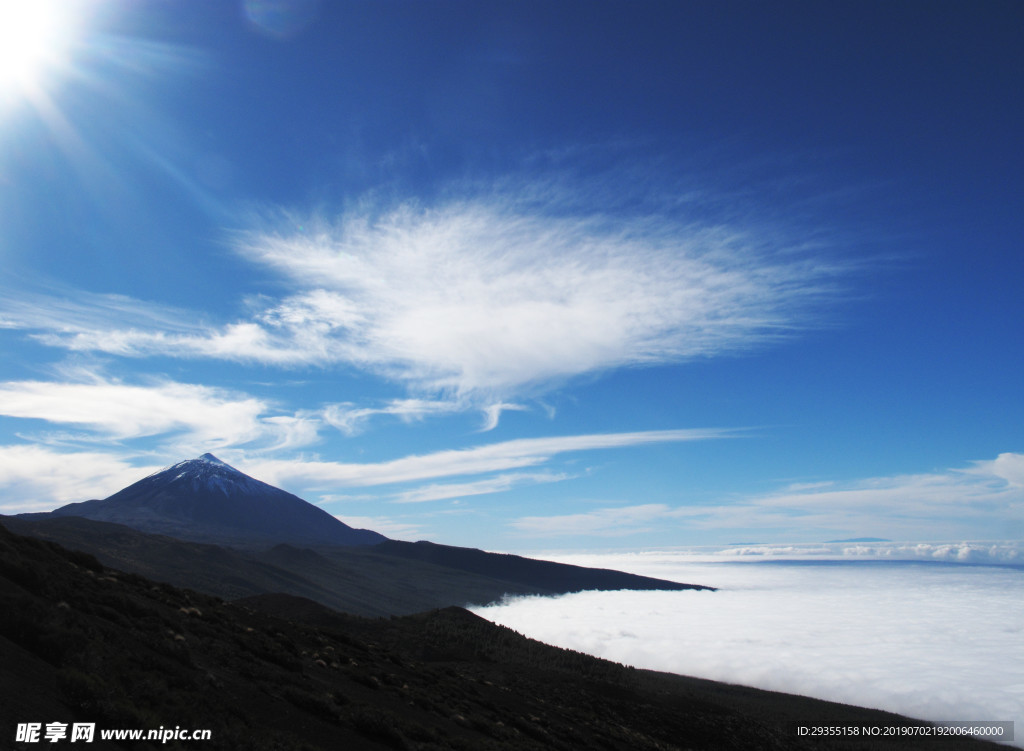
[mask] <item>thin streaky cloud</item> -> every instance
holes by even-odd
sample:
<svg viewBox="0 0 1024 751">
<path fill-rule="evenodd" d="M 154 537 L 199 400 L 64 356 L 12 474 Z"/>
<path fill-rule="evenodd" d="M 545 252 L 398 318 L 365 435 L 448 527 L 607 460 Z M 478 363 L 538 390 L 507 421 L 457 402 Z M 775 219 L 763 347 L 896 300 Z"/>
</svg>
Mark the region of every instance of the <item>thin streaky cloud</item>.
<svg viewBox="0 0 1024 751">
<path fill-rule="evenodd" d="M 273 484 L 300 487 L 328 492 L 338 487 L 367 487 L 466 475 L 476 475 L 539 466 L 562 453 L 602 449 L 622 448 L 655 443 L 709 440 L 731 437 L 736 431 L 710 428 L 599 434 L 520 439 L 463 449 L 446 450 L 422 455 L 414 455 L 383 462 L 362 464 L 305 460 L 282 460 L 268 459 L 252 466 L 262 479 Z"/>
<path fill-rule="evenodd" d="M 126 321 L 131 322 L 131 331 L 138 333 L 148 330 L 181 335 L 188 334 L 197 335 L 206 328 L 198 321 L 199 316 L 189 311 L 117 294 L 99 294 L 68 287 L 62 287 L 48 292 L 31 292 L 20 290 L 5 289 L 0 304 L 0 328 L 25 330 L 31 332 L 41 332 L 37 336 L 63 346 L 64 338 L 90 332 L 115 331 Z"/>
<path fill-rule="evenodd" d="M 483 424 L 480 429 L 480 432 L 487 432 L 495 429 L 498 425 L 502 412 L 507 411 L 527 411 L 528 407 L 519 404 L 504 402 L 489 405 L 483 408 L 484 420 Z"/>
<path fill-rule="evenodd" d="M 574 476 L 563 473 L 541 472 L 543 473 L 509 473 L 486 479 L 467 483 L 435 484 L 423 486 L 397 494 L 391 501 L 397 503 L 416 503 L 504 492 L 518 485 L 558 482 L 569 479 Z"/>
<path fill-rule="evenodd" d="M 653 524 L 661 523 L 679 514 L 665 504 L 644 504 L 621 507 L 598 509 L 594 511 L 567 515 L 522 517 L 511 522 L 510 526 L 519 532 L 525 533 L 532 537 L 561 536 L 582 536 L 615 537 L 631 535 L 650 531 Z"/>
<path fill-rule="evenodd" d="M 324 407 L 322 411 L 322 418 L 325 423 L 349 436 L 354 436 L 363 432 L 372 418 L 383 416 L 395 417 L 406 423 L 415 422 L 431 417 L 459 413 L 478 408 L 483 413 L 483 423 L 479 432 L 488 432 L 497 427 L 503 410 L 525 411 L 529 408 L 522 405 L 504 402 L 477 407 L 466 400 L 435 400 L 415 398 L 392 399 L 380 407 L 363 407 L 350 402 L 331 404 Z"/>
<path fill-rule="evenodd" d="M 1024 525 L 1024 454 L 1002 453 L 994 460 L 972 462 L 968 468 L 957 468 L 938 473 L 872 478 L 846 483 L 814 483 L 799 491 L 790 486 L 782 492 L 713 505 L 699 504 L 672 506 L 663 504 L 601 508 L 577 514 L 521 517 L 510 522 L 511 529 L 537 536 L 598 536 L 635 534 L 649 530 L 654 523 L 674 525 L 690 530 L 758 530 L 774 534 L 793 532 L 804 538 L 816 534 L 832 537 L 870 534 L 911 540 L 923 529 L 958 536 L 971 529 L 977 537 L 1008 537 L 1011 524 Z"/>
<path fill-rule="evenodd" d="M 464 404 L 454 401 L 416 399 L 394 399 L 379 407 L 360 407 L 350 402 L 331 404 L 323 407 L 322 416 L 325 423 L 347 435 L 352 436 L 362 432 L 371 418 L 381 415 L 396 417 L 407 423 L 421 420 L 427 417 L 461 412 L 466 408 Z"/>
<path fill-rule="evenodd" d="M 423 531 L 420 525 L 400 520 L 393 519 L 389 517 L 371 516 L 336 515 L 335 518 L 351 527 L 358 529 L 370 529 L 393 539 L 422 539 Z"/>
<path fill-rule="evenodd" d="M 942 510 L 964 514 L 990 510 L 994 505 L 1009 511 L 1015 508 L 1020 512 L 1024 499 L 1024 454 L 1001 453 L 995 460 L 974 461 L 969 467 L 949 469 L 944 472 L 865 479 L 827 489 L 809 489 L 802 492 L 786 492 L 758 497 L 747 502 L 764 509 L 788 509 L 795 512 L 815 512 L 819 511 L 882 514 L 897 510 L 902 514 L 923 517 Z"/>
</svg>

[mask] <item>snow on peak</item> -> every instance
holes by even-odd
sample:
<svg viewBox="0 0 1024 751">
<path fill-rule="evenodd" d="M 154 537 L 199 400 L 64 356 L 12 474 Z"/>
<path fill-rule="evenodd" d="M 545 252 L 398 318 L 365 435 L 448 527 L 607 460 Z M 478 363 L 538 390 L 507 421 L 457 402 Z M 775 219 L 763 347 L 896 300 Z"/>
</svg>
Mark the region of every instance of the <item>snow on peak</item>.
<svg viewBox="0 0 1024 751">
<path fill-rule="evenodd" d="M 181 481 L 189 483 L 194 491 L 204 487 L 209 490 L 216 490 L 226 495 L 257 492 L 263 484 L 227 464 L 209 452 L 196 458 L 183 461 L 151 476 L 160 478 L 170 482 Z"/>
</svg>

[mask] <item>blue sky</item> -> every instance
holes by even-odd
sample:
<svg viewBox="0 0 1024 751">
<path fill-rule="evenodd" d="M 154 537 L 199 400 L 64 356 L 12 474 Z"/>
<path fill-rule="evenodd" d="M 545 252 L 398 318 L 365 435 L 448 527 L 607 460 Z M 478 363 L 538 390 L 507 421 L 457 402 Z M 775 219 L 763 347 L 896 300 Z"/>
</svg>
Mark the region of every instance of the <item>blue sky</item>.
<svg viewBox="0 0 1024 751">
<path fill-rule="evenodd" d="M 903 540 L 1024 538 L 1023 294 L 1024 10 L 1019 3 L 863 2 L 401 2 L 60 0 L 29 18 L 17 2 L 0 5 L 8 32 L 0 68 L 0 512 L 14 514 L 107 495 L 159 468 L 209 450 L 244 471 L 297 493 L 350 523 L 398 537 L 506 550 L 617 548 L 879 537 Z"/>
</svg>

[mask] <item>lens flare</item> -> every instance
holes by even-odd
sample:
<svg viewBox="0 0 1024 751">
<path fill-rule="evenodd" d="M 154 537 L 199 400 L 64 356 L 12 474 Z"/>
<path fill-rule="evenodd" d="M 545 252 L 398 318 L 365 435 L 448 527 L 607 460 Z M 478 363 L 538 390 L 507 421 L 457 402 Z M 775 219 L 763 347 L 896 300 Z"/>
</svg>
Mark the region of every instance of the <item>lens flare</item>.
<svg viewBox="0 0 1024 751">
<path fill-rule="evenodd" d="M 44 88 L 47 75 L 66 64 L 73 39 L 75 2 L 60 3 L 53 0 L 0 0 L 0 99 L 33 98 Z"/>
</svg>

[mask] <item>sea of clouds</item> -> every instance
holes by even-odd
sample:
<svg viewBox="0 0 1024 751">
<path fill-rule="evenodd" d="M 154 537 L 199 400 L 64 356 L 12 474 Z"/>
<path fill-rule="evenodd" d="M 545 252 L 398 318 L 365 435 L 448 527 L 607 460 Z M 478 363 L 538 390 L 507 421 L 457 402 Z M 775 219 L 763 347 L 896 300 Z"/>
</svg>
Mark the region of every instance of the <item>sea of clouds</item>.
<svg viewBox="0 0 1024 751">
<path fill-rule="evenodd" d="M 524 596 L 473 611 L 538 640 L 631 665 L 888 710 L 930 721 L 1016 721 L 1015 746 L 1024 744 L 1024 542 L 1002 543 L 835 543 L 816 545 L 741 545 L 720 549 L 542 556 L 549 559 L 719 587 L 717 592 L 586 592 L 552 598 Z"/>
</svg>

